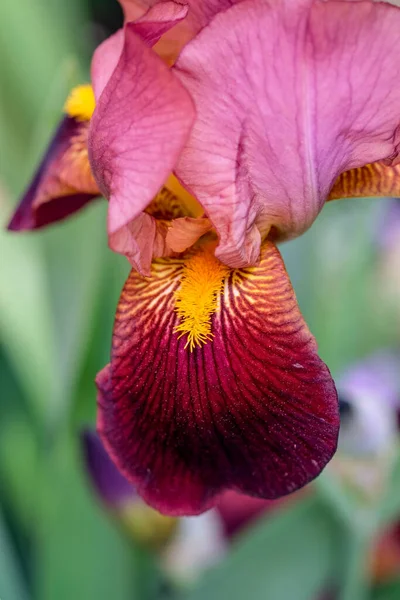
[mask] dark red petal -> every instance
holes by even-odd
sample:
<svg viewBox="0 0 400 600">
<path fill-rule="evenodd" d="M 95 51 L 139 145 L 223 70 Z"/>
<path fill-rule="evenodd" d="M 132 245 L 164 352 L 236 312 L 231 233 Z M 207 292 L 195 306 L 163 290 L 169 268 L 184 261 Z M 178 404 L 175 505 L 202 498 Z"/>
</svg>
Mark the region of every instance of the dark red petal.
<svg viewBox="0 0 400 600">
<path fill-rule="evenodd" d="M 8 230 L 27 230 L 36 229 L 62 219 L 77 211 L 90 201 L 100 195 L 91 173 L 87 153 L 87 137 L 88 123 L 66 116 L 61 122 L 33 179 L 16 210 L 8 226 Z"/>
<path fill-rule="evenodd" d="M 279 253 L 271 242 L 263 246 L 260 266 L 229 272 L 212 321 L 213 341 L 189 351 L 184 338 L 179 339 L 174 330 L 178 323 L 174 293 L 179 287 L 184 262 L 172 259 L 155 261 L 151 278 L 145 279 L 132 270 L 122 293 L 115 322 L 111 368 L 102 372 L 97 382 L 100 392 L 98 429 L 106 447 L 123 474 L 137 486 L 138 491 L 148 503 L 162 512 L 173 515 L 197 514 L 211 507 L 218 493 L 227 488 L 263 498 L 276 498 L 300 488 L 317 476 L 335 452 L 339 423 L 337 394 L 328 369 L 318 356 L 315 342 L 300 314 L 292 288 Z"/>
</svg>

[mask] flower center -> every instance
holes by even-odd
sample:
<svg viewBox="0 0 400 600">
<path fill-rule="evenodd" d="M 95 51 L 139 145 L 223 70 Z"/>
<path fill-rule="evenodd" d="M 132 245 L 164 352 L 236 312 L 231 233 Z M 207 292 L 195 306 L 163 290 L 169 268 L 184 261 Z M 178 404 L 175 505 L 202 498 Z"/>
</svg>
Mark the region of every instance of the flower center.
<svg viewBox="0 0 400 600">
<path fill-rule="evenodd" d="M 175 308 L 181 321 L 175 329 L 175 333 L 180 333 L 179 338 L 187 333 L 187 341 L 185 348 L 189 346 L 191 352 L 197 346 L 207 343 L 213 336 L 211 329 L 211 317 L 217 310 L 219 294 L 223 291 L 224 281 L 229 269 L 214 256 L 214 245 L 209 245 L 190 255 L 185 262 L 180 286 L 176 294 Z"/>
<path fill-rule="evenodd" d="M 186 216 L 195 217 L 200 217 L 205 213 L 198 201 L 185 190 L 180 184 L 174 175 L 170 175 L 167 181 L 158 194 L 146 208 L 145 212 L 160 220 L 169 220 Z"/>
<path fill-rule="evenodd" d="M 64 105 L 64 112 L 70 117 L 75 118 L 80 121 L 89 121 L 93 114 L 95 107 L 95 99 L 92 86 L 89 83 L 84 85 L 80 85 L 72 89 Z"/>
</svg>

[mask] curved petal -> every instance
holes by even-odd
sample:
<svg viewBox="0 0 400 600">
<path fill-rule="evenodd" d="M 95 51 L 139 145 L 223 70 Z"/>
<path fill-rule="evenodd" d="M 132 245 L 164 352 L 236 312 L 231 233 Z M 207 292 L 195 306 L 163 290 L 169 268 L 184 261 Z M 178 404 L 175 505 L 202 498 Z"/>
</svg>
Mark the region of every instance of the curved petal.
<svg viewBox="0 0 400 600">
<path fill-rule="evenodd" d="M 124 45 L 118 64 L 99 99 L 91 123 L 89 138 L 89 154 L 94 175 L 101 189 L 109 200 L 108 229 L 110 237 L 118 235 L 118 231 L 130 224 L 154 198 L 169 175 L 188 136 L 195 115 L 191 100 L 184 88 L 158 56 L 154 54 L 136 33 L 135 24 L 126 24 L 125 29 Z M 140 252 L 137 261 L 140 266 Z"/>
<path fill-rule="evenodd" d="M 106 86 L 113 74 L 118 64 L 124 45 L 124 30 L 122 28 L 109 37 L 97 47 L 93 55 L 91 65 L 91 79 L 96 102 L 97 104 Z"/>
<path fill-rule="evenodd" d="M 148 9 L 151 6 L 159 0 L 118 0 L 123 10 L 124 16 L 124 20 L 127 22 L 135 21 L 141 17 Z"/>
<path fill-rule="evenodd" d="M 339 424 L 336 391 L 328 370 L 317 354 L 315 342 L 301 316 L 278 250 L 269 241 L 263 248 L 260 266 L 241 271 L 225 272 L 224 287 L 212 319 L 213 341 L 190 351 L 185 340 L 173 332 L 180 323 L 176 308 L 176 293 L 180 286 L 185 260 L 167 259 L 154 262 L 152 277 L 145 280 L 133 270 L 125 285 L 119 304 L 114 330 L 111 366 L 106 376 L 96 380 L 100 391 L 98 430 L 107 449 L 122 472 L 136 487 L 147 502 L 162 512 L 170 515 L 197 514 L 209 508 L 223 489 L 230 488 L 255 496 L 273 498 L 292 492 L 318 475 L 335 451 Z"/>
<path fill-rule="evenodd" d="M 39 228 L 60 220 L 79 210 L 87 203 L 101 195 L 91 173 L 87 150 L 87 140 L 88 122 L 65 116 L 61 122 L 31 183 L 19 204 L 8 226 L 8 230 L 29 230 Z"/>
<path fill-rule="evenodd" d="M 210 221 L 204 218 L 181 217 L 173 220 L 168 230 L 166 237 L 166 245 L 175 253 L 181 253 L 192 246 L 206 233 L 210 231 L 212 227 Z"/>
<path fill-rule="evenodd" d="M 118 230 L 115 234 L 111 234 L 109 241 L 110 248 L 114 251 L 127 257 L 131 265 L 144 276 L 151 276 L 151 263 L 154 258 L 169 257 L 183 252 L 197 242 L 199 238 L 211 229 L 211 225 L 208 219 L 185 217 L 177 218 L 170 222 L 161 221 L 146 213 L 142 213 L 130 223 Z"/>
<path fill-rule="evenodd" d="M 190 19 L 185 18 L 183 22 L 176 22 L 172 28 L 163 34 L 161 39 L 155 45 L 154 51 L 165 60 L 169 64 L 173 64 L 181 49 L 193 36 L 193 28 L 190 23 Z M 139 21 L 147 18 L 146 12 L 153 6 L 159 10 L 164 11 L 165 5 L 172 2 L 152 0 L 121 0 L 121 4 L 124 11 L 125 22 Z M 186 14 L 189 4 L 175 2 L 175 4 L 185 9 Z"/>
<path fill-rule="evenodd" d="M 135 33 L 150 47 L 157 43 L 162 36 L 172 28 L 181 22 L 187 16 L 187 7 L 173 1 L 165 1 L 160 5 L 156 5 L 148 10 L 145 14 L 140 10 L 135 18 L 142 17 L 134 23 L 130 23 L 130 31 Z M 98 101 L 106 85 L 109 81 L 117 66 L 124 48 L 124 40 L 125 38 L 124 29 L 120 29 L 98 46 L 93 55 L 91 67 L 91 74 L 96 101 Z"/>
<path fill-rule="evenodd" d="M 186 27 L 188 28 L 192 36 L 196 34 L 201 28 L 208 24 L 213 17 L 220 12 L 225 10 L 241 0 L 185 0 L 182 3 L 189 6 L 189 10 Z M 157 5 L 163 4 L 166 0 L 119 0 L 124 12 L 125 20 L 129 21 L 133 21 L 141 17 L 148 8 Z"/>
<path fill-rule="evenodd" d="M 182 252 L 191 246 L 203 235 L 211 229 L 211 224 L 208 219 L 202 218 L 202 210 L 200 206 L 179 184 L 174 176 L 170 176 L 166 184 L 148 206 L 145 213 L 142 213 L 128 224 L 109 236 L 109 245 L 112 250 L 126 256 L 133 267 L 145 276 L 150 276 L 151 261 L 155 258 L 169 256 Z"/>
<path fill-rule="evenodd" d="M 188 13 L 188 5 L 177 2 L 165 0 L 163 2 L 155 5 L 151 8 L 139 19 L 135 22 L 135 31 L 150 47 L 154 46 L 160 39 L 165 34 L 185 19 Z"/>
<path fill-rule="evenodd" d="M 377 162 L 342 173 L 336 181 L 329 194 L 328 200 L 344 198 L 367 197 L 400 197 L 400 164 L 393 166 L 384 164 L 383 162 Z"/>
<path fill-rule="evenodd" d="M 244 0 L 219 15 L 184 48 L 174 70 L 193 97 L 198 117 L 177 169 L 177 175 L 202 204 L 220 235 L 219 258 L 231 267 L 253 264 L 257 259 L 261 240 L 272 230 L 273 237 L 283 239 L 298 235 L 310 226 L 322 207 L 335 180 L 342 171 L 396 156 L 396 133 L 400 120 L 400 77 L 398 56 L 400 48 L 400 10 L 385 3 L 270 0 Z"/>
</svg>

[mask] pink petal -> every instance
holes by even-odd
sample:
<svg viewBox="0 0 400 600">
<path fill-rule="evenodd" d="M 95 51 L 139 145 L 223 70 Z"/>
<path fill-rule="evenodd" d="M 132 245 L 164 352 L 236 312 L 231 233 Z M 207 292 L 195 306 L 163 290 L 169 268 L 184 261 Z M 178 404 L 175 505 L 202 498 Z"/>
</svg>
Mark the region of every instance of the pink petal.
<svg viewBox="0 0 400 600">
<path fill-rule="evenodd" d="M 182 47 L 192 38 L 194 33 L 189 21 L 185 18 L 184 22 L 177 22 L 172 29 L 164 34 L 154 49 L 169 64 L 173 64 Z M 122 0 L 121 2 L 124 12 L 126 22 L 136 21 L 147 18 L 146 11 L 153 6 L 159 10 L 165 11 L 165 5 L 172 3 L 164 1 L 158 2 L 155 0 L 136 0 Z M 175 2 L 176 6 L 180 7 L 187 12 L 187 3 L 182 3 Z"/>
<path fill-rule="evenodd" d="M 171 71 L 137 34 L 135 24 L 126 24 L 124 46 L 117 65 L 98 101 L 91 123 L 89 138 L 89 154 L 93 172 L 99 186 L 109 200 L 108 225 L 109 235 L 113 236 L 139 215 L 157 193 L 173 168 L 186 141 L 194 118 L 192 101 L 184 88 Z"/>
<path fill-rule="evenodd" d="M 97 105 L 102 94 L 105 88 L 116 68 L 124 46 L 124 30 L 120 29 L 98 46 L 93 55 L 91 66 L 91 77 L 93 89 Z"/>
<path fill-rule="evenodd" d="M 194 99 L 198 117 L 176 173 L 200 201 L 221 237 L 218 255 L 223 262 L 234 267 L 254 263 L 259 253 L 260 242 L 269 232 L 279 238 L 289 238 L 300 234 L 309 227 L 321 209 L 332 185 L 340 172 L 383 159 L 397 160 L 400 117 L 400 10 L 387 4 L 364 2 L 334 2 L 245 0 L 218 15 L 182 52 L 175 71 Z"/>
<path fill-rule="evenodd" d="M 119 0 L 122 7 L 124 13 L 125 21 L 128 22 L 134 21 L 138 19 L 147 11 L 149 7 L 158 2 L 155 0 Z"/>
<path fill-rule="evenodd" d="M 148 12 L 136 21 L 135 31 L 143 40 L 147 42 L 149 46 L 153 46 L 159 41 L 162 36 L 175 26 L 185 19 L 188 13 L 188 6 L 174 1 L 165 1 L 156 5 L 148 10 Z"/>
<path fill-rule="evenodd" d="M 197 240 L 210 230 L 212 226 L 208 219 L 187 217 L 182 217 L 173 220 L 166 236 L 166 243 L 172 252 L 179 253 L 183 252 L 197 242 Z"/>
<path fill-rule="evenodd" d="M 144 276 L 150 276 L 151 263 L 154 258 L 171 256 L 184 251 L 191 246 L 203 235 L 211 229 L 211 225 L 208 219 L 201 218 L 183 217 L 174 219 L 169 223 L 157 219 L 146 213 L 141 213 L 138 217 L 109 236 L 109 245 L 112 250 L 126 256 L 132 266 Z"/>
<path fill-rule="evenodd" d="M 203 27 L 208 24 L 211 19 L 218 13 L 230 7 L 241 0 L 182 0 L 182 4 L 189 6 L 189 11 L 187 21 L 193 35 Z M 126 21 L 132 21 L 141 17 L 148 8 L 157 5 L 162 5 L 166 0 L 119 0 L 124 12 Z"/>
<path fill-rule="evenodd" d="M 162 255 L 163 245 L 156 219 L 146 213 L 142 213 L 129 223 L 121 227 L 114 232 L 109 234 L 109 246 L 113 251 L 126 256 L 133 268 L 139 271 L 142 275 L 147 276 L 150 274 L 150 268 L 153 257 L 155 251 Z M 165 230 L 164 239 L 166 234 Z"/>
<path fill-rule="evenodd" d="M 162 35 L 172 28 L 185 18 L 188 10 L 186 6 L 172 1 L 165 1 L 160 5 L 156 5 L 150 9 L 143 15 L 140 13 L 144 12 L 139 10 L 141 18 L 134 24 L 130 25 L 131 31 L 135 32 L 147 45 L 151 47 L 158 42 Z M 93 56 L 91 68 L 92 82 L 97 103 L 106 85 L 107 84 L 116 68 L 124 46 L 124 30 L 121 29 L 104 41 L 96 50 Z"/>
</svg>

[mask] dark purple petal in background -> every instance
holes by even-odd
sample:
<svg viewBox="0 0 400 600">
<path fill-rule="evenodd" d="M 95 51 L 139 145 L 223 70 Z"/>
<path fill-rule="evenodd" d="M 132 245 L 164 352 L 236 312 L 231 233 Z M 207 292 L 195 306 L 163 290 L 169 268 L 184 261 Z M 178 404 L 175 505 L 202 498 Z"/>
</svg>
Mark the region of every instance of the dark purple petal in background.
<svg viewBox="0 0 400 600">
<path fill-rule="evenodd" d="M 96 432 L 86 428 L 81 435 L 81 441 L 85 465 L 91 481 L 100 498 L 108 505 L 112 508 L 116 508 L 128 500 L 133 500 L 138 497 L 134 488 L 118 470 L 108 455 L 99 437 Z"/>
<path fill-rule="evenodd" d="M 38 168 L 31 183 L 22 198 L 8 226 L 9 230 L 16 231 L 36 229 L 60 220 L 79 210 L 86 204 L 100 195 L 96 184 L 92 176 L 87 154 L 87 138 L 88 122 L 65 116 L 58 127 L 41 163 Z"/>
</svg>

